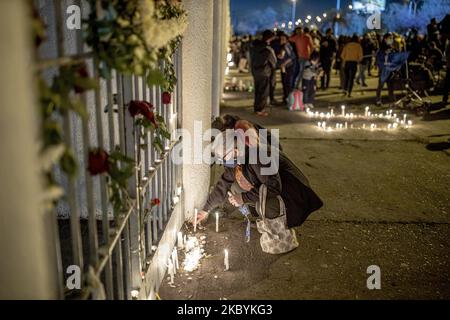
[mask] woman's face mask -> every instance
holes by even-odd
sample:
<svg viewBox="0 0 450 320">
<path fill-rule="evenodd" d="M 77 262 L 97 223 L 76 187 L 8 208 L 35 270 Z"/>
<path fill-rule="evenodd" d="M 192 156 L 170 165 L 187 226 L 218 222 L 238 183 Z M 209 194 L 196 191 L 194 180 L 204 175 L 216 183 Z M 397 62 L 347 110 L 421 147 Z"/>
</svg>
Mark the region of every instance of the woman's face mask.
<svg viewBox="0 0 450 320">
<path fill-rule="evenodd" d="M 223 166 L 229 168 L 233 168 L 237 167 L 238 163 L 237 164 L 237 159 L 231 159 L 223 162 Z"/>
<path fill-rule="evenodd" d="M 236 157 L 236 153 L 234 149 L 233 151 L 226 154 L 222 160 L 224 167 L 233 168 L 235 168 L 238 164 L 237 158 Z"/>
</svg>

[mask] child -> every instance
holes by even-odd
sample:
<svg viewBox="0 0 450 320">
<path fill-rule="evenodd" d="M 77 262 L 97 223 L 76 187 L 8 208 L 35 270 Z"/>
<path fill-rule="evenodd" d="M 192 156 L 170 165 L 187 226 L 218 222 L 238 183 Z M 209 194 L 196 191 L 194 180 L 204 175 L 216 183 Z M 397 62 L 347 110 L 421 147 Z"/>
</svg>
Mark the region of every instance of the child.
<svg viewBox="0 0 450 320">
<path fill-rule="evenodd" d="M 320 56 L 318 52 L 314 51 L 311 55 L 309 60 L 305 64 L 302 83 L 303 99 L 304 104 L 305 108 L 310 108 L 310 109 L 314 108 L 314 104 L 313 106 L 316 90 L 316 80 L 319 75 L 320 70 L 319 63 Z"/>
</svg>

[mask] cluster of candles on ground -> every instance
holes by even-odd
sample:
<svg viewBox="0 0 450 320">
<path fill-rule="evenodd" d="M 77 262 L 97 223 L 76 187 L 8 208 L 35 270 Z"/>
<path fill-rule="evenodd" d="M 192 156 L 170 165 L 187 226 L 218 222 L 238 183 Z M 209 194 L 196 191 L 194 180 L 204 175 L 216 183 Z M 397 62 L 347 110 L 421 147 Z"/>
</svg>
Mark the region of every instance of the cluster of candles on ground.
<svg viewBox="0 0 450 320">
<path fill-rule="evenodd" d="M 386 127 L 378 127 L 376 123 L 371 122 L 370 124 L 363 123 L 361 127 L 357 127 L 364 129 L 383 129 L 385 128 L 389 130 L 401 127 L 406 128 L 410 128 L 412 125 L 412 121 L 407 119 L 407 115 L 405 114 L 401 117 L 393 112 L 393 110 L 388 110 L 384 113 L 372 113 L 369 107 L 365 107 L 365 111 L 364 116 L 346 112 L 346 105 L 341 105 L 341 113 L 337 115 L 334 112 L 334 108 L 331 108 L 331 111 L 326 113 L 317 111 L 313 112 L 310 108 L 305 109 L 308 117 L 322 120 L 317 123 L 318 128 L 326 131 L 330 131 L 344 129 L 357 129 L 350 121 L 359 120 L 368 120 L 383 119 L 389 121 Z M 328 125 L 326 120 L 337 119 L 343 119 L 343 123 L 339 122 L 334 124 L 335 126 Z"/>
<path fill-rule="evenodd" d="M 194 235 L 185 235 L 180 231 L 177 235 L 177 246 L 173 248 L 171 256 L 169 257 L 167 265 L 169 278 L 169 284 L 173 286 L 174 282 L 174 277 L 180 267 L 178 257 L 178 250 L 184 250 L 184 260 L 182 264 L 183 270 L 186 272 L 192 272 L 198 268 L 201 259 L 205 254 L 204 246 L 206 243 L 206 237 L 204 235 L 197 237 L 196 233 L 197 221 L 197 209 L 195 209 L 194 226 Z M 228 271 L 230 267 L 229 262 L 229 253 L 227 249 L 224 249 L 224 261 L 225 271 Z M 216 225 L 215 223 L 216 232 L 219 232 L 219 212 L 215 212 Z"/>
</svg>

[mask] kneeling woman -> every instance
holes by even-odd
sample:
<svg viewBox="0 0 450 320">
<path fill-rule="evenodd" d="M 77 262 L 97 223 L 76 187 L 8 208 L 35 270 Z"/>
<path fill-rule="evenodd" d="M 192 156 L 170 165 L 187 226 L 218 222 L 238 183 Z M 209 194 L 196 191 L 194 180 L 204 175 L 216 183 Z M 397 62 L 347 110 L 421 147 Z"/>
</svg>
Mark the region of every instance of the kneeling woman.
<svg viewBox="0 0 450 320">
<path fill-rule="evenodd" d="M 322 207 L 323 203 L 311 188 L 306 178 L 302 173 L 282 151 L 272 148 L 271 159 L 277 159 L 276 170 L 267 174 L 268 169 L 274 163 L 262 164 L 259 159 L 255 160 L 248 156 L 253 153 L 247 145 L 245 149 L 245 155 L 241 155 L 236 143 L 227 143 L 227 141 L 235 141 L 235 136 L 231 129 L 217 136 L 212 146 L 215 157 L 222 160 L 225 171 L 215 185 L 202 210 L 198 213 L 197 223 L 207 218 L 208 212 L 222 204 L 227 197 L 229 202 L 237 208 L 245 204 L 256 207 L 259 215 L 264 215 L 265 219 L 275 219 L 281 215 L 286 214 L 286 227 L 290 229 L 301 225 L 311 213 Z M 274 157 L 274 152 L 278 153 L 279 157 Z M 252 154 L 259 154 L 258 151 Z M 264 207 L 260 207 L 263 202 Z"/>
</svg>

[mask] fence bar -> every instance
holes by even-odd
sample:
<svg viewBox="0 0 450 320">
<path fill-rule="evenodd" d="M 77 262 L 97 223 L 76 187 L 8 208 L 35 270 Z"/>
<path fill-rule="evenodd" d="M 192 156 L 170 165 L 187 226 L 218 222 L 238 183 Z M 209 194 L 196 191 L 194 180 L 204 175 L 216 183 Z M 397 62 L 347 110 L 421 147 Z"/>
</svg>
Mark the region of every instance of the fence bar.
<svg viewBox="0 0 450 320">
<path fill-rule="evenodd" d="M 116 72 L 117 101 L 118 109 L 119 135 L 119 140 L 120 148 L 121 152 L 125 152 L 126 148 L 125 141 L 124 118 L 124 112 L 128 112 L 127 111 L 124 105 L 123 96 L 124 95 L 123 88 L 123 77 L 120 73 Z M 130 249 L 130 240 L 129 223 L 127 222 L 124 228 L 123 237 L 123 244 L 124 274 L 125 288 L 126 292 L 125 297 L 129 300 L 131 297 L 131 272 Z M 128 216 L 127 219 L 128 222 Z"/>
<path fill-rule="evenodd" d="M 76 200 L 77 195 L 76 192 L 76 178 L 68 176 L 68 186 L 67 195 L 70 212 L 70 220 L 71 240 L 73 259 L 73 263 L 81 268 L 84 268 L 83 261 L 82 243 L 79 216 L 80 216 Z M 54 10 L 56 27 L 57 51 L 57 56 L 60 57 L 64 56 L 64 36 L 62 28 L 63 24 L 62 19 L 62 14 L 61 5 L 59 1 L 54 2 Z M 71 132 L 72 134 L 70 114 L 66 113 L 63 117 L 64 137 L 64 142 L 70 150 L 73 146 Z M 73 156 L 76 160 L 76 156 L 74 153 Z"/>
<path fill-rule="evenodd" d="M 139 237 L 139 208 L 135 206 L 129 220 L 129 239 L 130 247 L 131 269 L 131 285 L 132 289 L 138 289 L 141 284 L 141 267 L 140 260 Z M 125 116 L 123 120 L 124 128 L 124 133 L 125 151 L 127 156 L 135 159 L 135 145 L 134 141 L 135 137 L 134 132 L 134 120 L 128 112 L 125 112 Z M 123 101 L 126 106 L 134 98 L 133 94 L 133 82 L 131 76 L 123 76 Z M 129 179 L 128 192 L 131 198 L 138 200 L 137 190 L 136 186 L 139 180 L 137 178 L 137 173 Z"/>
<path fill-rule="evenodd" d="M 102 118 L 101 93 L 99 73 L 99 67 L 97 59 L 94 59 L 94 77 L 99 87 L 95 91 L 95 99 L 96 121 L 97 137 L 98 147 L 104 149 L 104 140 Z M 104 176 L 100 176 L 100 193 L 101 199 L 102 221 L 102 228 L 103 234 L 104 246 L 108 246 L 110 241 L 109 232 L 109 224 L 108 207 L 107 198 L 106 179 Z M 113 291 L 114 293 L 113 283 L 112 264 L 110 260 L 109 260 L 106 266 L 105 275 L 106 287 L 106 291 L 107 299 L 113 299 Z"/>
</svg>

